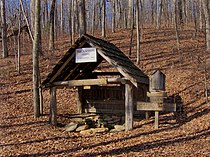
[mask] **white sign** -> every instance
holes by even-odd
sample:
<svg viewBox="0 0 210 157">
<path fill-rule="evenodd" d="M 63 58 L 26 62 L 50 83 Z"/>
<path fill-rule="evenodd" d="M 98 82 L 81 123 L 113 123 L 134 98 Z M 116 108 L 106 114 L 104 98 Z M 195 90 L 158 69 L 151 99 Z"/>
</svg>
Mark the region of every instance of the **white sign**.
<svg viewBox="0 0 210 157">
<path fill-rule="evenodd" d="M 80 63 L 93 62 L 97 62 L 97 57 L 96 48 L 83 48 L 79 49 L 76 49 L 76 57 L 75 59 L 76 63 Z"/>
</svg>

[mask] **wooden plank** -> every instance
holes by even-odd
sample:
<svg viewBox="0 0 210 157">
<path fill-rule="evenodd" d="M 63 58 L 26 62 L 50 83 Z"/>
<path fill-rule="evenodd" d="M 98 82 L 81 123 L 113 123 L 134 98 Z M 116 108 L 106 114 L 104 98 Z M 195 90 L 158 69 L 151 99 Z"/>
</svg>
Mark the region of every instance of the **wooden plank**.
<svg viewBox="0 0 210 157">
<path fill-rule="evenodd" d="M 97 109 L 93 107 L 91 108 L 87 108 L 86 107 L 85 112 L 90 113 L 109 113 L 113 114 L 122 113 L 122 114 L 126 111 L 118 109 L 113 110 L 107 109 Z"/>
<path fill-rule="evenodd" d="M 167 97 L 167 92 L 163 91 L 159 91 L 157 92 L 147 92 L 147 96 L 150 97 Z"/>
<path fill-rule="evenodd" d="M 107 79 L 108 83 L 118 83 L 125 84 L 131 82 L 125 78 L 109 78 Z"/>
<path fill-rule="evenodd" d="M 161 103 L 165 102 L 164 101 L 164 97 L 150 97 L 150 102 Z"/>
<path fill-rule="evenodd" d="M 128 80 L 123 78 L 104 78 L 100 79 L 90 79 L 78 80 L 62 81 L 55 82 L 50 85 L 51 86 L 84 86 L 99 85 L 115 84 L 124 84 L 128 82 Z"/>
<path fill-rule="evenodd" d="M 56 96 L 56 87 L 52 87 L 51 89 L 50 87 L 50 124 L 51 124 L 56 126 L 57 124 L 57 111 Z"/>
<path fill-rule="evenodd" d="M 98 76 L 103 75 L 122 75 L 118 72 L 104 72 L 100 71 L 102 72 L 95 71 L 97 72 L 93 72 L 93 74 Z"/>
<path fill-rule="evenodd" d="M 131 84 L 125 84 L 125 131 L 128 131 L 133 129 L 133 88 Z"/>
<path fill-rule="evenodd" d="M 155 129 L 158 129 L 159 123 L 159 112 L 157 111 L 155 111 Z"/>
<path fill-rule="evenodd" d="M 52 83 L 53 86 L 81 86 L 96 85 L 106 85 L 107 83 L 107 79 L 86 79 L 82 80 L 78 80 L 62 81 Z"/>
<path fill-rule="evenodd" d="M 163 103 L 147 102 L 137 102 L 137 110 L 146 111 L 168 111 L 175 112 L 176 110 L 176 104 L 174 103 Z"/>
<path fill-rule="evenodd" d="M 71 71 L 64 79 L 64 81 L 67 80 L 70 75 L 72 75 L 72 74 L 80 65 L 81 64 L 77 64 Z"/>
<path fill-rule="evenodd" d="M 117 104 L 122 104 L 126 103 L 122 100 L 86 100 L 86 103 L 89 104 L 106 104 L 110 105 Z"/>
</svg>

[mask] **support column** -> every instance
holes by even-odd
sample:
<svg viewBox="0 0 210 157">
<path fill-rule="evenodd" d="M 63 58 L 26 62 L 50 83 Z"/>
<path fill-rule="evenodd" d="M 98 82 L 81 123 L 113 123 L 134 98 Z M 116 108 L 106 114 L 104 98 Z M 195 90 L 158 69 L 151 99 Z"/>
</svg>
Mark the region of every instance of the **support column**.
<svg viewBox="0 0 210 157">
<path fill-rule="evenodd" d="M 155 129 L 158 129 L 159 121 L 159 112 L 157 111 L 155 111 Z"/>
<path fill-rule="evenodd" d="M 78 88 L 77 95 L 77 104 L 78 110 L 78 114 L 82 114 L 83 110 L 83 105 L 82 94 L 83 86 L 79 86 Z"/>
<path fill-rule="evenodd" d="M 50 124 L 51 124 L 56 126 L 57 124 L 57 110 L 56 95 L 56 87 L 51 87 L 50 90 L 50 120 L 49 118 Z"/>
<path fill-rule="evenodd" d="M 133 85 L 131 84 L 125 84 L 125 131 L 128 131 L 133 129 Z"/>
</svg>

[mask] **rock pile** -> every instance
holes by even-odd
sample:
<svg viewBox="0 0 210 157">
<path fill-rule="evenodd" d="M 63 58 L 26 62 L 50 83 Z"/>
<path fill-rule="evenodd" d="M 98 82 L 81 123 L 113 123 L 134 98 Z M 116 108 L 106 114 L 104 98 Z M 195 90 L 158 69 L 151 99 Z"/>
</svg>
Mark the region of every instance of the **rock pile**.
<svg viewBox="0 0 210 157">
<path fill-rule="evenodd" d="M 78 117 L 73 117 L 71 118 L 71 122 L 65 126 L 65 131 L 72 132 L 79 132 L 84 135 L 88 135 L 92 134 L 108 132 L 108 131 L 113 132 L 123 131 L 125 130 L 124 121 L 125 117 L 121 115 L 112 115 L 104 114 L 102 115 L 91 114 L 87 115 L 81 115 Z"/>
</svg>

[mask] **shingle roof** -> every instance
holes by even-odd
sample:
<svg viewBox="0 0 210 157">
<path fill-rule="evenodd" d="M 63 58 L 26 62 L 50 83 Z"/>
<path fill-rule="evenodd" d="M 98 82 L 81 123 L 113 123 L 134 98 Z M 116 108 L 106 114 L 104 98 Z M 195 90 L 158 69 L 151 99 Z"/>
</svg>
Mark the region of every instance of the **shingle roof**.
<svg viewBox="0 0 210 157">
<path fill-rule="evenodd" d="M 66 53 L 60 61 L 55 66 L 51 72 L 44 81 L 43 80 L 42 86 L 58 81 L 74 80 L 91 78 L 92 76 L 92 71 L 97 68 L 98 65 L 104 60 L 105 60 L 110 64 L 116 68 L 124 77 L 128 79 L 137 87 L 137 83 L 141 83 L 148 84 L 149 80 L 148 76 L 143 73 L 122 51 L 113 44 L 107 41 L 85 34 L 85 35 L 81 36 L 75 43 Z M 98 55 L 97 56 L 97 62 L 85 63 L 75 63 L 75 59 L 76 49 L 80 48 L 84 48 L 85 47 L 95 47 L 97 50 Z"/>
</svg>

